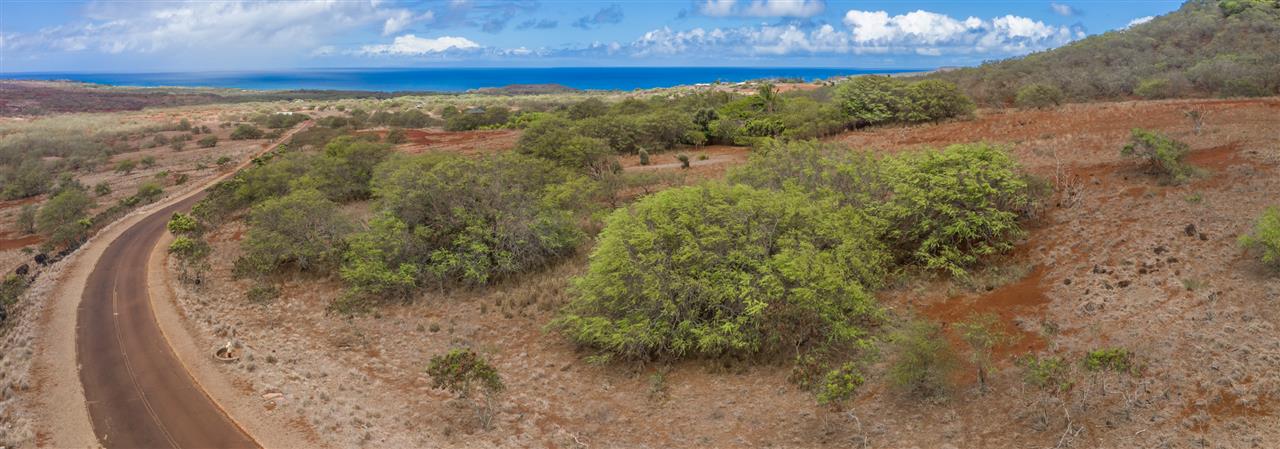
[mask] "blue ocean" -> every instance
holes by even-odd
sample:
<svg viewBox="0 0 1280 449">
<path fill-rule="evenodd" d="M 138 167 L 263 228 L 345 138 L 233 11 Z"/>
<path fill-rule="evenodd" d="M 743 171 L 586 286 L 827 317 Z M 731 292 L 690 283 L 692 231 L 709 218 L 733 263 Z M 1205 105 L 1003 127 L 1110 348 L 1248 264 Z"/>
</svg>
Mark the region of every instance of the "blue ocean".
<svg viewBox="0 0 1280 449">
<path fill-rule="evenodd" d="M 235 88 L 262 90 L 319 89 L 326 90 L 461 92 L 476 88 L 499 87 L 515 84 L 559 84 L 578 89 L 601 90 L 630 90 L 717 82 L 734 82 L 767 78 L 799 78 L 809 81 L 847 75 L 898 73 L 918 70 L 891 70 L 823 68 L 691 67 L 593 67 L 589 68 L 477 68 L 315 69 L 280 71 L 165 73 L 0 73 L 0 78 L 50 80 L 68 80 L 100 84 L 149 87 L 164 86 Z"/>
</svg>

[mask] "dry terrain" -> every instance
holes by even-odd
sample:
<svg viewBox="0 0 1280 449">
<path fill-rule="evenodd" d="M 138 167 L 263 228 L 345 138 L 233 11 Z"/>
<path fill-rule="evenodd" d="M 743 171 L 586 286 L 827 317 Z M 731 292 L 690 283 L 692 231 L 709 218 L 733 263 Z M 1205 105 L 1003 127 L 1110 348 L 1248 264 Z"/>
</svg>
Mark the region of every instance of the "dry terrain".
<svg viewBox="0 0 1280 449">
<path fill-rule="evenodd" d="M 842 413 L 818 406 L 811 395 L 788 383 L 789 359 L 761 365 L 726 360 L 684 362 L 672 365 L 595 365 L 545 326 L 567 299 L 569 279 L 585 269 L 587 250 L 553 268 L 475 291 L 425 292 L 408 304 L 385 306 L 370 314 L 346 317 L 325 312 L 329 301 L 341 293 L 340 281 L 299 275 L 282 277 L 280 298 L 260 305 L 245 300 L 250 283 L 230 276 L 244 228 L 239 222 L 217 229 L 210 238 L 215 248 L 212 279 L 196 288 L 169 281 L 200 346 L 210 349 L 233 341 L 246 348 L 241 362 L 221 367 L 267 414 L 293 416 L 339 447 L 820 447 L 1280 447 L 1280 379 L 1275 368 L 1280 362 L 1280 278 L 1240 250 L 1235 240 L 1264 208 L 1280 201 L 1280 98 L 1249 100 L 1193 100 L 1083 104 L 1048 110 L 981 110 L 975 119 L 915 127 L 885 127 L 849 133 L 834 140 L 879 153 L 978 140 L 1005 144 L 1025 166 L 1059 190 L 1029 227 L 1031 232 L 1020 246 L 967 284 L 913 277 L 879 295 L 895 316 L 920 315 L 949 324 L 977 312 L 996 312 L 1015 339 L 997 350 L 999 369 L 988 392 L 980 392 L 966 369 L 946 397 L 922 401 L 887 389 L 883 363 L 874 364 L 857 401 Z M 508 386 L 494 430 L 478 429 L 469 409 L 431 386 L 423 371 L 429 358 L 459 344 L 476 348 L 492 359 Z M 1206 174 L 1184 185 L 1164 185 L 1118 154 L 1132 127 L 1155 128 L 1192 145 L 1191 158 Z M 1060 355 L 1074 366 L 1086 351 L 1103 347 L 1125 348 L 1137 355 L 1136 374 L 1094 373 L 1073 367 L 1070 387 L 1061 393 L 1027 386 L 1017 360 L 1027 354 Z M 716 176 L 745 157 L 741 149 L 708 147 L 702 166 Z M 1205 111 L 1204 131 L 1195 135 L 1183 111 Z M 411 136 L 411 142 L 451 139 L 433 131 Z M 678 170 L 665 155 L 655 156 L 655 170 Z M 496 146 L 510 146 L 512 135 L 495 132 Z M 470 139 L 453 149 L 470 153 L 480 148 Z"/>
</svg>

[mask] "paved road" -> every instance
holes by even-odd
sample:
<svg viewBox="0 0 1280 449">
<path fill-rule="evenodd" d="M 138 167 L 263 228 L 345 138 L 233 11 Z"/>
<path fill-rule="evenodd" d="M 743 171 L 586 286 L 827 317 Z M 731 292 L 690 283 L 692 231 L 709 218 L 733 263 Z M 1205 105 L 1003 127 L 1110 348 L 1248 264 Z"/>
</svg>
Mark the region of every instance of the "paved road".
<svg viewBox="0 0 1280 449">
<path fill-rule="evenodd" d="M 128 229 L 109 245 L 89 276 L 77 314 L 77 352 L 82 382 L 94 431 L 101 443 L 108 448 L 255 448 L 259 446 L 222 411 L 196 384 L 164 338 L 152 310 L 147 288 L 147 261 L 170 216 L 176 211 L 188 209 L 204 195 L 200 194 L 152 213 Z"/>
<path fill-rule="evenodd" d="M 206 194 L 202 191 L 152 213 L 127 229 L 106 248 L 88 277 L 77 312 L 76 347 L 79 374 L 94 432 L 105 448 L 171 448 L 194 449 L 254 448 L 261 447 L 204 392 L 180 361 L 163 335 L 152 309 L 147 287 L 148 258 L 164 231 L 165 225 L 174 212 L 188 210 Z M 309 119 L 274 141 L 263 144 L 263 153 L 315 124 Z M 244 161 L 236 170 L 246 168 L 251 161 Z"/>
</svg>

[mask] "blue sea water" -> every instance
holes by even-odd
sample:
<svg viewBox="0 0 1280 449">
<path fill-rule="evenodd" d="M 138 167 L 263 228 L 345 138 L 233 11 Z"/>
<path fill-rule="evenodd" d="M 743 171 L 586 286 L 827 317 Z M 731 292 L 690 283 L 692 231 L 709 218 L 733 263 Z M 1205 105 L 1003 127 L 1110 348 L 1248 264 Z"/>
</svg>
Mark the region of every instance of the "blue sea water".
<svg viewBox="0 0 1280 449">
<path fill-rule="evenodd" d="M 817 68 L 691 67 L 580 67 L 576 68 L 430 68 L 378 69 L 315 69 L 279 71 L 163 73 L 0 73 L 0 78 L 15 79 L 68 80 L 99 84 L 152 87 L 159 86 L 212 87 L 266 90 L 313 89 L 334 90 L 460 92 L 483 87 L 499 87 L 515 84 L 559 84 L 580 89 L 607 90 L 629 90 L 717 82 L 733 82 L 767 78 L 800 78 L 811 80 L 858 74 L 907 72 L 903 70 Z"/>
</svg>

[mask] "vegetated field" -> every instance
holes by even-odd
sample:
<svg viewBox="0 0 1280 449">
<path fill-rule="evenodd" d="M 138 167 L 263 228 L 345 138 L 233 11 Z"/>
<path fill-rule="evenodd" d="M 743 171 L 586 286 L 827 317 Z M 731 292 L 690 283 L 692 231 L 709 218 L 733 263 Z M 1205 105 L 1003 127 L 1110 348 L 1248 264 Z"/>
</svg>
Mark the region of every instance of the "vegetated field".
<svg viewBox="0 0 1280 449">
<path fill-rule="evenodd" d="M 943 394 L 924 400 L 888 387 L 889 361 L 877 358 L 864 369 L 867 381 L 841 412 L 815 403 L 813 395 L 789 382 L 793 360 L 698 359 L 670 362 L 597 364 L 546 325 L 571 298 L 570 279 L 587 271 L 586 248 L 544 269 L 505 278 L 490 286 L 418 291 L 413 302 L 387 302 L 366 313 L 344 316 L 329 309 L 348 286 L 337 279 L 296 272 L 272 275 L 277 299 L 245 301 L 257 281 L 232 276 L 247 228 L 240 220 L 210 230 L 211 270 L 198 287 L 172 281 L 181 306 L 208 348 L 236 339 L 246 346 L 245 360 L 226 370 L 262 401 L 263 413 L 294 413 L 337 446 L 421 447 L 438 445 L 542 447 L 942 447 L 1122 447 L 1273 446 L 1279 444 L 1276 324 L 1280 319 L 1280 279 L 1235 243 L 1280 195 L 1280 98 L 1243 100 L 1180 100 L 1082 104 L 1039 110 L 979 110 L 975 119 L 922 125 L 869 128 L 828 139 L 877 155 L 979 140 L 1006 146 L 1017 161 L 1056 190 L 1027 225 L 1029 232 L 1010 254 L 985 261 L 965 282 L 921 273 L 876 293 L 893 317 L 918 316 L 936 321 L 962 361 Z M 491 430 L 481 429 L 464 403 L 435 388 L 425 371 L 429 358 L 460 346 L 474 348 L 488 357 L 506 385 Z M 1156 130 L 1190 145 L 1187 161 L 1202 170 L 1192 181 L 1168 185 L 1119 153 L 1135 127 Z M 1011 337 L 995 342 L 984 394 L 968 361 L 963 322 L 977 313 L 995 314 L 995 329 Z M 681 171 L 664 152 L 645 168 L 631 154 L 621 158 L 625 171 Z M 709 147 L 707 160 L 726 166 L 742 162 L 741 149 Z M 368 219 L 370 205 L 359 201 L 341 206 L 350 216 Z M 1202 111 L 1204 128 L 1197 134 L 1185 112 Z M 1026 369 L 1034 355 L 1038 370 Z"/>
<path fill-rule="evenodd" d="M 96 204 L 87 211 L 87 216 L 93 216 L 134 195 L 143 184 L 152 184 L 166 191 L 183 189 L 205 178 L 223 172 L 261 150 L 266 140 L 229 140 L 230 129 L 219 127 L 219 115 L 249 112 L 235 108 L 204 106 L 131 112 L 71 114 L 37 117 L 0 119 L 0 134 L 15 140 L 20 137 L 54 135 L 83 136 L 95 133 L 119 134 L 109 140 L 120 148 L 117 152 L 95 153 L 106 145 L 98 142 L 89 144 L 95 154 L 70 154 L 66 157 L 46 156 L 41 161 L 50 168 L 73 158 L 93 158 L 92 163 L 72 172 L 73 178 L 83 186 Z M 40 207 L 50 198 L 49 192 L 31 197 L 0 201 L 0 269 L 9 272 L 20 263 L 28 262 L 32 255 L 21 252 L 24 247 L 34 251 L 43 240 L 41 236 L 23 232 L 16 223 L 24 206 Z M 176 150 L 167 141 L 179 136 L 188 136 L 190 132 L 167 128 L 185 119 L 194 127 L 207 126 L 213 132 L 182 142 L 181 150 Z M 204 148 L 196 140 L 212 135 L 219 139 L 215 146 Z M 60 174 L 52 170 L 45 174 L 50 188 L 56 188 Z M 165 140 L 164 145 L 154 143 L 158 135 Z M 217 162 L 222 156 L 229 159 L 220 167 Z M 121 170 L 121 162 L 133 166 L 127 170 Z M 104 190 L 94 191 L 100 185 L 106 186 Z"/>
</svg>

